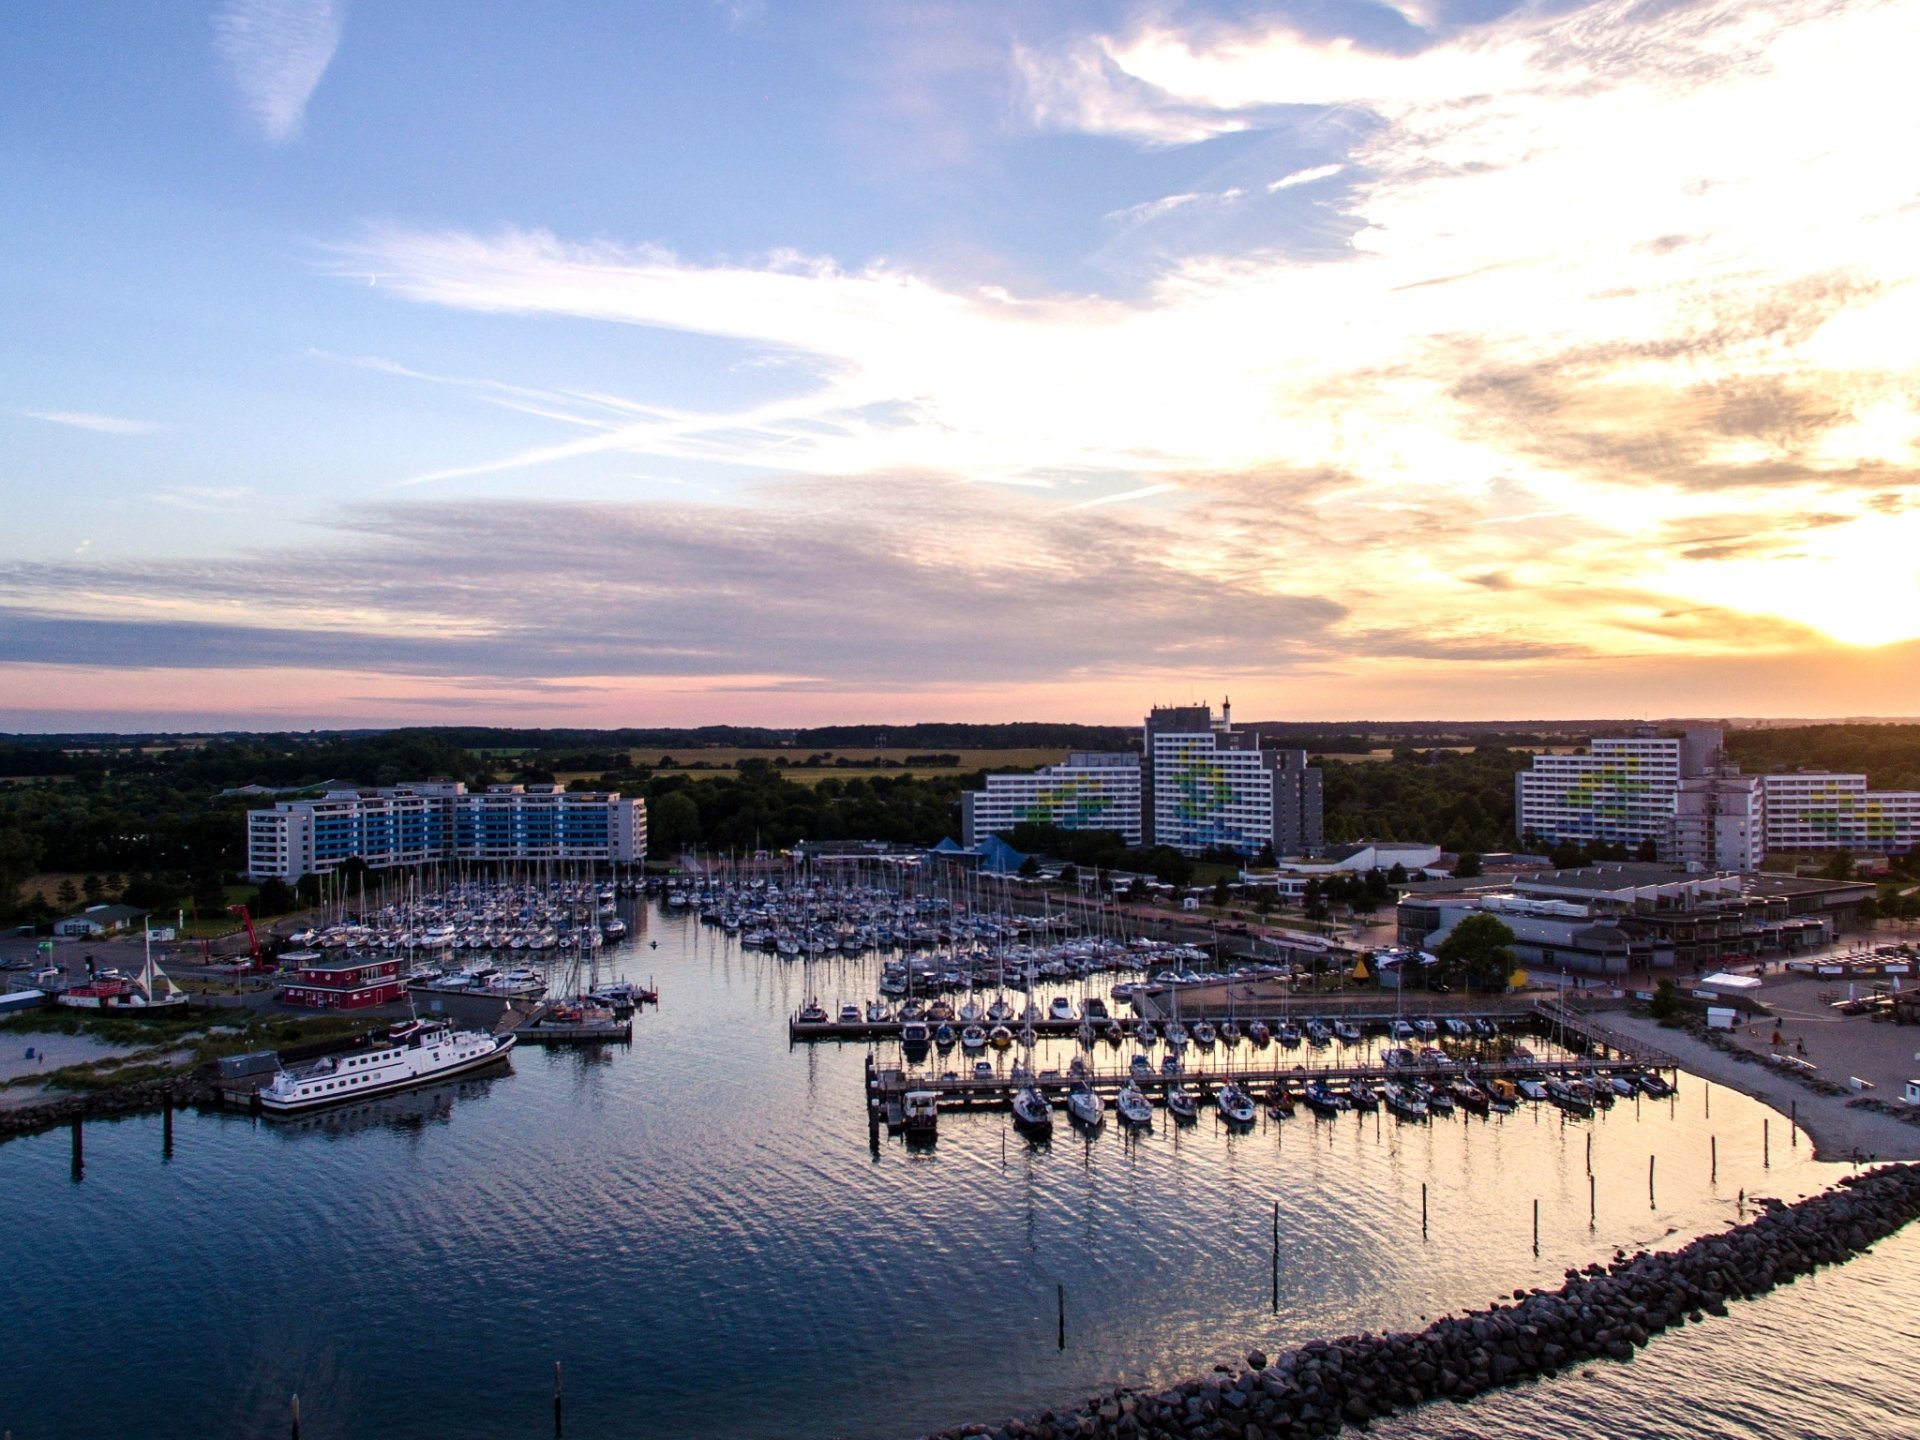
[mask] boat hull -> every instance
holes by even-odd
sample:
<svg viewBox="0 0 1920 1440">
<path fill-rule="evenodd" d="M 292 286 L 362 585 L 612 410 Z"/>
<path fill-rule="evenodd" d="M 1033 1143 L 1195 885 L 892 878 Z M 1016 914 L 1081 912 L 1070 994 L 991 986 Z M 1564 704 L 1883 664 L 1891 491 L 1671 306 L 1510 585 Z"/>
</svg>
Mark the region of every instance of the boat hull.
<svg viewBox="0 0 1920 1440">
<path fill-rule="evenodd" d="M 336 1094 L 288 1099 L 273 1098 L 263 1091 L 259 1098 L 262 1112 L 268 1115 L 286 1115 L 310 1112 L 377 1096 L 420 1087 L 477 1071 L 502 1062 L 516 1042 L 513 1035 L 495 1036 L 495 1045 L 491 1051 L 428 1073 L 399 1077 Z"/>
</svg>

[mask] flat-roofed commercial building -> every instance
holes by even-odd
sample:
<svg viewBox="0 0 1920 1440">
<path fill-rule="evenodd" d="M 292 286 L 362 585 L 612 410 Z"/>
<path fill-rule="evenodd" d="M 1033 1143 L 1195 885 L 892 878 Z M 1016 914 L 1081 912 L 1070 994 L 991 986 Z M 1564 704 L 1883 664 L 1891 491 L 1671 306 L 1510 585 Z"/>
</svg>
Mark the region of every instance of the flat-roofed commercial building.
<svg viewBox="0 0 1920 1440">
<path fill-rule="evenodd" d="M 1074 752 L 1063 762 L 1029 774 L 998 773 L 985 776 L 985 789 L 962 795 L 962 845 L 970 849 L 988 835 L 1003 834 L 1024 823 L 1048 824 L 1067 830 L 1106 830 L 1118 833 L 1130 847 L 1141 844 L 1141 768 L 1139 758 L 1131 753 Z"/>
<path fill-rule="evenodd" d="M 373 790 L 335 789 L 316 799 L 287 801 L 248 814 L 248 874 L 256 881 L 275 877 L 291 883 L 308 874 L 327 874 L 352 858 L 381 870 L 453 859 L 489 861 L 596 861 L 634 864 L 646 858 L 645 802 L 606 792 L 569 792 L 556 785 L 498 785 L 474 794 L 459 782 L 430 781 Z"/>
</svg>

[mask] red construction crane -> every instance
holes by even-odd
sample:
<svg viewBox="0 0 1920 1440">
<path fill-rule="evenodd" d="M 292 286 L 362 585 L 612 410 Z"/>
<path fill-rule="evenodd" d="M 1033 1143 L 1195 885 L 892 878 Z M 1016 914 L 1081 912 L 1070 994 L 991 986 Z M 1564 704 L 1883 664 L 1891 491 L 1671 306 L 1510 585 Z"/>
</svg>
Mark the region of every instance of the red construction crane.
<svg viewBox="0 0 1920 1440">
<path fill-rule="evenodd" d="M 246 906 L 242 904 L 228 906 L 228 913 L 237 915 L 243 922 L 249 939 L 251 962 L 255 968 L 264 968 L 264 963 L 261 949 L 254 926 Z"/>
</svg>

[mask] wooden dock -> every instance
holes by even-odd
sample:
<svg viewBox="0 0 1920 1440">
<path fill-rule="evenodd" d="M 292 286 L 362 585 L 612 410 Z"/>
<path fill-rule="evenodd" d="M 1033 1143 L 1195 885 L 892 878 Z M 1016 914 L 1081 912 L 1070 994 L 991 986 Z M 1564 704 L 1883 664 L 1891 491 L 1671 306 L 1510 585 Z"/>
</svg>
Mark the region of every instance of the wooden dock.
<svg viewBox="0 0 1920 1440">
<path fill-rule="evenodd" d="M 1483 1084 L 1494 1077 L 1513 1080 L 1581 1077 L 1596 1071 L 1678 1071 L 1675 1056 L 1614 1033 L 1583 1017 L 1559 1015 L 1556 1011 L 1532 1016 L 1532 1023 L 1559 1027 L 1576 1049 L 1583 1047 L 1589 1052 L 1548 1058 L 1511 1056 L 1498 1041 L 1453 1041 L 1456 1052 L 1444 1060 L 1420 1058 L 1409 1064 L 1390 1065 L 1378 1060 L 1348 1064 L 1312 1064 L 1294 1060 L 1295 1050 L 1187 1047 L 1180 1070 L 1170 1074 L 1156 1065 L 1151 1075 L 1135 1075 L 1130 1065 L 1091 1066 L 1081 1075 L 1050 1069 L 1017 1078 L 1006 1072 L 978 1078 L 968 1071 L 938 1071 L 867 1063 L 869 1116 L 886 1116 L 890 1127 L 908 1090 L 927 1090 L 939 1096 L 942 1109 L 1004 1109 L 1017 1091 L 1029 1082 L 1051 1097 L 1062 1097 L 1076 1080 L 1085 1079 L 1095 1091 L 1110 1097 L 1132 1080 L 1153 1100 L 1161 1096 L 1169 1083 L 1180 1082 L 1206 1096 L 1230 1080 L 1260 1093 L 1281 1084 L 1295 1093 L 1314 1080 L 1341 1092 L 1358 1082 L 1421 1081 L 1436 1085 L 1467 1077 Z"/>
<path fill-rule="evenodd" d="M 631 1042 L 633 1025 L 631 1018 L 602 1021 L 548 1021 L 537 1016 L 513 1029 L 517 1045 L 563 1046 Z"/>
</svg>

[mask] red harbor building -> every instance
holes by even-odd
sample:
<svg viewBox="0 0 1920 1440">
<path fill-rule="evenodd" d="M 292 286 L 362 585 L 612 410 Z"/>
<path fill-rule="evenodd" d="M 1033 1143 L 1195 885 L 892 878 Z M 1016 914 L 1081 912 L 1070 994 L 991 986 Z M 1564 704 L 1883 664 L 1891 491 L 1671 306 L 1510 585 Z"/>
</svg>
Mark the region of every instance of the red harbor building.
<svg viewBox="0 0 1920 1440">
<path fill-rule="evenodd" d="M 282 999 L 289 1005 L 330 1009 L 358 1009 L 400 999 L 406 994 L 397 959 L 388 959 L 310 954 L 286 957 L 296 964 L 296 977 L 282 988 Z"/>
</svg>

